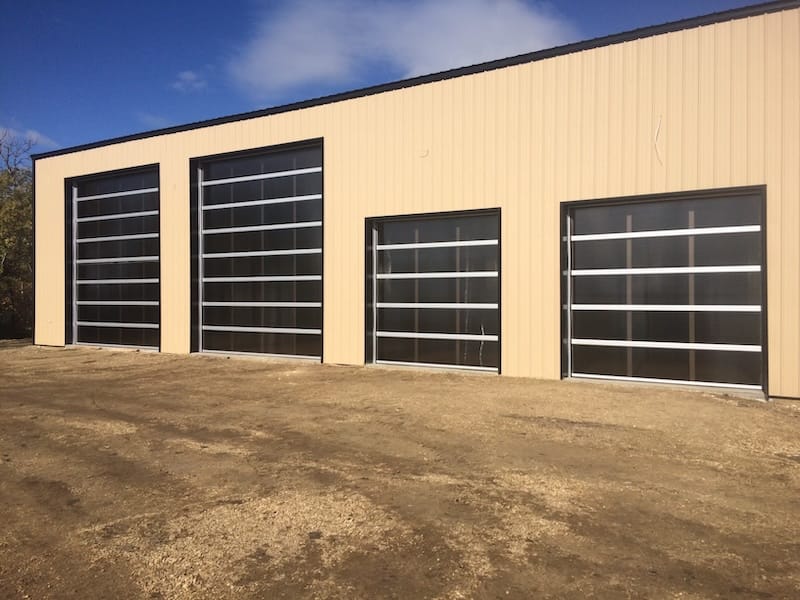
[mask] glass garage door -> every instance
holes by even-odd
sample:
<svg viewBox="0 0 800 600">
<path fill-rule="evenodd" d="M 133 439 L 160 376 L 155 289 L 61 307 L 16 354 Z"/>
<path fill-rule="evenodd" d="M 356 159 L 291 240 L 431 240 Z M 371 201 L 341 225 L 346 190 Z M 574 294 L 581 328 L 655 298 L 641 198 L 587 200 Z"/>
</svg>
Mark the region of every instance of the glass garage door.
<svg viewBox="0 0 800 600">
<path fill-rule="evenodd" d="M 241 352 L 321 358 L 322 349 L 322 147 L 316 145 L 206 162 L 200 166 L 199 179 L 199 350 L 209 352 Z"/>
<path fill-rule="evenodd" d="M 569 374 L 575 377 L 594 377 L 718 385 L 762 389 L 764 375 L 762 349 L 764 340 L 762 195 L 742 195 L 593 206 L 588 204 L 568 210 Z"/>
<path fill-rule="evenodd" d="M 78 344 L 137 347 L 158 349 L 160 341 L 159 228 L 159 190 L 157 169 L 82 180 L 72 185 L 72 342 Z"/>
<path fill-rule="evenodd" d="M 464 368 L 497 372 L 499 365 L 499 232 L 498 212 L 475 215 L 375 221 L 372 225 L 372 329 L 372 358 L 374 362 Z"/>
</svg>

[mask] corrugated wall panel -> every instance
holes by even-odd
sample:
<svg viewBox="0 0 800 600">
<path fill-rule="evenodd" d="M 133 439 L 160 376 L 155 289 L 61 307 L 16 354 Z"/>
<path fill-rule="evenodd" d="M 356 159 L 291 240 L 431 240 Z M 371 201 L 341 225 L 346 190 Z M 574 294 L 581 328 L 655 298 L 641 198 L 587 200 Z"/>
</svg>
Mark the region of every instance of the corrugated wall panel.
<svg viewBox="0 0 800 600">
<path fill-rule="evenodd" d="M 679 189 L 683 187 L 681 149 L 683 145 L 683 111 L 684 107 L 683 98 L 685 93 L 683 59 L 684 37 L 680 35 L 667 38 L 667 52 L 665 69 L 666 73 L 666 107 L 662 125 L 663 146 L 661 146 L 664 163 L 664 189 Z"/>
<path fill-rule="evenodd" d="M 782 19 L 782 78 L 783 82 L 782 109 L 782 128 L 783 134 L 781 154 L 783 166 L 783 181 L 782 256 L 785 266 L 782 275 L 782 286 L 781 291 L 786 328 L 782 333 L 782 351 L 786 357 L 794 357 L 793 367 L 785 365 L 780 389 L 800 390 L 800 299 L 800 11 L 796 11 Z"/>
<path fill-rule="evenodd" d="M 728 182 L 724 185 L 732 184 L 731 171 L 731 81 L 732 74 L 731 53 L 731 23 L 725 23 L 713 28 L 715 35 L 715 47 L 712 55 L 714 60 L 714 101 L 714 118 L 715 122 L 714 133 L 714 187 L 722 187 L 721 182 Z"/>
<path fill-rule="evenodd" d="M 767 185 L 770 384 L 772 394 L 800 396 L 800 159 L 800 10 L 796 9 L 671 33 L 483 73 L 312 108 L 140 140 L 43 159 L 37 162 L 36 343 L 59 345 L 64 343 L 64 178 L 154 163 L 161 163 L 161 229 L 171 233 L 162 240 L 162 350 L 187 353 L 190 333 L 189 164 L 190 158 L 321 137 L 325 152 L 324 358 L 329 362 L 361 364 L 364 356 L 364 217 L 496 207 L 502 208 L 502 370 L 505 374 L 554 378 L 560 374 L 560 202 L 575 200 L 758 184 Z"/>
<path fill-rule="evenodd" d="M 765 177 L 767 184 L 767 243 L 769 347 L 770 367 L 769 371 L 770 387 L 774 390 L 786 390 L 788 385 L 787 366 L 790 370 L 797 365 L 787 365 L 784 356 L 783 332 L 791 326 L 792 319 L 786 320 L 786 307 L 782 295 L 782 282 L 786 277 L 787 265 L 784 259 L 784 246 L 791 245 L 791 239 L 786 240 L 782 229 L 784 188 L 782 176 L 783 166 L 781 158 L 783 141 L 782 120 L 782 53 L 781 26 L 784 15 L 768 15 L 765 19 L 765 50 L 762 68 L 765 74 L 766 105 L 765 110 L 765 143 L 764 147 Z"/>
<path fill-rule="evenodd" d="M 683 92 L 681 105 L 682 115 L 682 122 L 675 127 L 681 130 L 681 143 L 677 151 L 680 155 L 681 169 L 681 180 L 679 187 L 683 189 L 699 189 L 699 152 L 698 147 L 700 100 L 700 73 L 698 59 L 700 44 L 700 32 L 696 29 L 681 32 L 681 44 L 682 48 L 680 69 L 682 73 L 683 83 Z"/>
</svg>

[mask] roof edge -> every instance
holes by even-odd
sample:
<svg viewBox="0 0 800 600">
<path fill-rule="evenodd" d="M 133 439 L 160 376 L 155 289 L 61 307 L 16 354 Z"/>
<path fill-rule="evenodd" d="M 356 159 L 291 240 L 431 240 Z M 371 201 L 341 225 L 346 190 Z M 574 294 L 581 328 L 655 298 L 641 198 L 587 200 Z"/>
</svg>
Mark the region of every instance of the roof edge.
<svg viewBox="0 0 800 600">
<path fill-rule="evenodd" d="M 775 0 L 695 17 L 645 27 L 519 55 L 376 85 L 277 106 L 122 136 L 99 141 L 31 155 L 32 161 L 143 139 L 284 113 L 402 89 L 533 62 L 597 48 L 673 32 L 792 9 L 800 7 L 800 0 Z"/>
</svg>

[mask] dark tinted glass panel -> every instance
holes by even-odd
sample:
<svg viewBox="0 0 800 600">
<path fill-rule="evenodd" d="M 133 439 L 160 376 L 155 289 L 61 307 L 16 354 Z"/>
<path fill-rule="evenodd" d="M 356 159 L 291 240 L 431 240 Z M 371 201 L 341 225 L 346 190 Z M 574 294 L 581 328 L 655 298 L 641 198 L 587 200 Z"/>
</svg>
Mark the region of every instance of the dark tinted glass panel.
<svg viewBox="0 0 800 600">
<path fill-rule="evenodd" d="M 697 304 L 736 304 L 761 305 L 762 301 L 761 272 L 753 273 L 733 273 L 701 274 L 695 275 L 695 298 Z"/>
<path fill-rule="evenodd" d="M 655 341 L 739 344 L 759 345 L 761 341 L 761 313 L 705 312 L 653 312 L 633 311 L 629 313 L 624 311 L 575 311 L 573 317 L 573 337 L 587 339 Z"/>
<path fill-rule="evenodd" d="M 497 277 L 475 278 L 410 279 L 380 279 L 377 283 L 379 302 L 453 302 L 498 303 L 498 281 Z"/>
<path fill-rule="evenodd" d="M 204 277 L 232 276 L 285 275 L 321 275 L 322 263 L 322 256 L 320 252 L 316 254 L 282 255 L 278 256 L 217 258 L 204 260 Z"/>
<path fill-rule="evenodd" d="M 78 185 L 78 197 L 90 196 L 141 189 L 154 188 L 158 188 L 158 172 L 153 170 L 125 174 L 121 174 L 89 180 L 81 181 Z"/>
<path fill-rule="evenodd" d="M 322 220 L 322 202 L 318 200 L 295 202 L 214 210 L 204 212 L 204 227 L 208 229 L 239 226 L 247 226 L 263 224 L 286 223 L 317 221 Z"/>
<path fill-rule="evenodd" d="M 695 236 L 695 248 L 694 261 L 696 266 L 749 265 L 761 265 L 762 251 L 761 244 L 762 240 L 760 232 L 747 233 L 716 235 Z"/>
<path fill-rule="evenodd" d="M 696 363 L 696 379 L 702 381 L 751 385 L 760 385 L 762 378 L 762 357 L 760 353 L 742 352 L 731 352 L 697 351 L 695 359 Z"/>
<path fill-rule="evenodd" d="M 322 351 L 322 341 L 320 335 L 297 334 L 268 334 L 245 332 L 227 332 L 205 331 L 203 335 L 203 349 L 208 350 L 213 350 L 229 352 L 241 352 L 319 357 Z"/>
<path fill-rule="evenodd" d="M 628 338 L 628 313 L 609 311 L 574 311 L 572 321 L 572 337 L 580 339 L 615 339 L 619 340 Z"/>
<path fill-rule="evenodd" d="M 690 380 L 690 351 L 686 350 L 662 349 L 644 349 L 636 348 L 631 350 L 632 355 L 633 377 L 664 379 Z"/>
<path fill-rule="evenodd" d="M 112 306 L 78 305 L 78 321 L 85 321 L 114 322 L 135 323 L 159 323 L 159 306 Z"/>
<path fill-rule="evenodd" d="M 81 218 L 124 213 L 149 211 L 159 209 L 159 196 L 158 192 L 151 192 L 151 193 L 128 195 L 119 197 L 103 198 L 94 200 L 85 200 L 77 202 L 77 216 Z"/>
<path fill-rule="evenodd" d="M 571 259 L 573 269 L 622 268 L 627 267 L 627 240 L 596 240 L 576 242 L 573 247 Z"/>
<path fill-rule="evenodd" d="M 205 171 L 206 179 L 217 179 L 267 173 L 313 167 L 320 167 L 322 163 L 322 152 L 320 146 L 310 146 L 305 148 L 275 151 L 248 157 L 239 157 L 215 161 L 207 165 Z"/>
<path fill-rule="evenodd" d="M 637 268 L 670 267 L 690 266 L 689 237 L 666 237 L 662 238 L 631 239 L 631 267 Z"/>
<path fill-rule="evenodd" d="M 102 345 L 119 345 L 149 347 L 158 347 L 159 343 L 159 333 L 157 329 L 134 329 L 130 328 L 94 327 L 79 327 L 77 342 Z"/>
<path fill-rule="evenodd" d="M 572 362 L 573 373 L 588 374 L 599 374 L 619 376 L 626 376 L 628 372 L 628 354 L 625 348 L 573 345 Z"/>
<path fill-rule="evenodd" d="M 322 281 L 301 281 L 299 282 L 248 282 L 226 283 L 209 282 L 204 285 L 204 300 L 213 302 L 232 301 L 242 302 L 267 301 L 273 302 L 277 301 L 286 302 L 320 302 L 322 297 Z"/>
<path fill-rule="evenodd" d="M 396 221 L 383 223 L 379 229 L 379 238 L 381 244 L 471 240 L 486 239 L 498 239 L 498 221 L 496 216 L 492 215 L 484 216 L 471 216 L 448 218 L 432 218 L 424 220 Z"/>
<path fill-rule="evenodd" d="M 322 173 L 305 174 L 274 178 L 203 186 L 203 201 L 205 205 L 215 205 L 236 202 L 248 202 L 258 200 L 288 198 L 322 193 Z"/>
<path fill-rule="evenodd" d="M 125 257 L 148 256 L 159 256 L 159 238 L 147 238 L 140 239 L 116 241 L 94 242 L 82 243 L 77 245 L 77 253 L 79 259 L 91 259 Z"/>
<path fill-rule="evenodd" d="M 636 275 L 630 277 L 631 304 L 740 304 L 761 305 L 761 273 L 715 273 L 690 275 L 680 274 L 652 275 Z M 587 303 L 601 303 L 622 304 L 627 303 L 628 285 L 626 281 L 627 276 L 581 276 L 573 278 L 573 302 L 578 304 Z M 694 278 L 694 302 L 690 302 L 690 281 Z"/>
<path fill-rule="evenodd" d="M 204 236 L 204 249 L 205 253 L 228 252 L 234 251 L 239 252 L 248 251 L 287 250 L 299 248 L 322 248 L 322 230 L 320 226 L 291 229 L 254 232 L 213 234 Z"/>
<path fill-rule="evenodd" d="M 129 235 L 143 233 L 157 233 L 159 229 L 159 215 L 151 215 L 149 216 L 84 222 L 78 223 L 78 239 L 107 236 L 124 235 Z"/>
<path fill-rule="evenodd" d="M 760 196 L 736 196 L 732 197 L 717 198 L 694 201 L 690 207 L 694 212 L 695 227 L 710 227 L 756 225 L 761 223 L 761 218 L 762 201 Z"/>
<path fill-rule="evenodd" d="M 378 310 L 378 329 L 382 331 L 414 331 L 434 333 L 475 334 L 499 335 L 498 321 L 498 312 L 494 309 L 468 310 L 445 309 L 389 309 L 383 308 Z"/>
<path fill-rule="evenodd" d="M 572 278 L 572 302 L 576 304 L 594 304 L 598 303 L 615 304 L 627 303 L 627 281 L 625 276 L 582 276 Z"/>
<path fill-rule="evenodd" d="M 78 280 L 95 279 L 117 279 L 140 278 L 159 278 L 159 264 L 157 260 L 151 262 L 111 263 L 79 264 L 77 267 L 77 272 Z"/>
<path fill-rule="evenodd" d="M 498 271 L 498 257 L 497 246 L 487 246 L 455 247 L 391 250 L 383 250 L 378 253 L 379 264 L 378 273 L 409 272 L 451 272 L 474 271 Z"/>
<path fill-rule="evenodd" d="M 228 307 L 204 307 L 204 322 L 208 325 L 218 325 L 222 326 L 229 325 L 249 327 L 272 327 L 314 329 L 320 329 L 322 325 L 322 318 L 321 311 L 316 308 Z"/>
<path fill-rule="evenodd" d="M 695 317 L 695 341 L 706 343 L 716 343 L 739 344 L 758 345 L 762 344 L 762 335 L 761 331 L 762 319 L 761 313 L 697 313 Z"/>
<path fill-rule="evenodd" d="M 648 231 L 670 229 L 682 229 L 692 227 L 715 227 L 759 224 L 761 219 L 761 199 L 757 196 L 733 196 L 729 197 L 671 200 L 577 208 L 573 212 L 573 235 L 623 232 L 628 231 Z"/>
<path fill-rule="evenodd" d="M 572 212 L 572 235 L 578 235 L 623 232 L 628 230 L 627 217 L 630 213 L 628 205 L 614 205 L 612 206 L 584 207 L 576 209 Z"/>
<path fill-rule="evenodd" d="M 144 283 L 140 284 L 82 284 L 77 286 L 77 300 L 98 301 L 106 300 L 117 301 L 159 301 L 159 285 L 156 283 Z"/>
<path fill-rule="evenodd" d="M 474 366 L 492 368 L 498 368 L 498 342 L 455 341 L 445 340 L 386 338 L 379 338 L 377 360 L 463 366 Z"/>
</svg>

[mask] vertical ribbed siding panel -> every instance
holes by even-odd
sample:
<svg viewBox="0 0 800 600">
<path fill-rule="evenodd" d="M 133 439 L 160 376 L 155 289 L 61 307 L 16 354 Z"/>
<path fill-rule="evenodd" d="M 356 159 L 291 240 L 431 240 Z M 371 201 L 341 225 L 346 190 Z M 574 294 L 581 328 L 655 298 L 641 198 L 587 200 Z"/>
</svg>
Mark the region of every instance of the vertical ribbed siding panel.
<svg viewBox="0 0 800 600">
<path fill-rule="evenodd" d="M 681 144 L 678 150 L 681 163 L 681 184 L 679 188 L 689 190 L 699 188 L 699 150 L 698 146 L 700 95 L 700 73 L 698 60 L 700 37 L 697 29 L 682 32 L 682 53 L 680 67 L 683 79 Z"/>
<path fill-rule="evenodd" d="M 731 28 L 730 23 L 725 23 L 713 28 L 716 33 L 713 54 L 715 69 L 715 108 L 713 117 L 715 121 L 714 150 L 714 187 L 721 187 L 731 182 L 731 77 L 732 73 L 731 58 Z"/>
<path fill-rule="evenodd" d="M 754 183 L 761 183 L 765 181 L 765 123 L 766 99 L 764 19 L 748 19 L 747 84 L 747 114 L 745 118 L 748 143 L 746 149 L 746 155 L 748 182 Z"/>
<path fill-rule="evenodd" d="M 189 189 L 189 173 L 188 162 L 173 154 L 166 154 L 160 165 L 160 214 L 161 328 L 161 350 L 165 352 L 180 353 L 189 353 L 190 337 L 190 316 L 186 308 L 191 305 L 190 284 L 190 241 L 189 232 L 190 206 L 184 192 Z"/>
<path fill-rule="evenodd" d="M 558 200 L 573 200 L 581 198 L 581 180 L 582 172 L 588 167 L 580 162 L 581 139 L 583 135 L 582 120 L 582 107 L 583 103 L 582 94 L 582 70 L 584 59 L 583 54 L 566 55 L 566 76 L 567 80 L 565 100 L 567 104 L 567 113 L 557 124 L 560 135 L 565 135 L 567 143 L 563 153 L 559 157 L 565 164 L 566 181 L 564 183 L 564 194 L 559 196 Z"/>
<path fill-rule="evenodd" d="M 749 144 L 747 123 L 748 111 L 748 80 L 749 76 L 747 55 L 749 46 L 748 41 L 748 23 L 745 19 L 731 23 L 730 52 L 731 58 L 730 65 L 730 121 L 728 126 L 730 133 L 730 180 L 732 185 L 739 186 L 748 184 L 747 161 L 747 149 Z"/>
<path fill-rule="evenodd" d="M 714 143 L 716 120 L 715 112 L 716 102 L 716 88 L 715 47 L 716 27 L 703 27 L 698 30 L 699 41 L 697 54 L 694 59 L 698 64 L 698 112 L 697 135 L 697 188 L 702 189 L 714 188 L 715 183 L 715 147 Z"/>
<path fill-rule="evenodd" d="M 491 77 L 483 72 L 473 79 L 471 92 L 474 96 L 475 136 L 474 141 L 467 149 L 467 164 L 474 166 L 467 179 L 470 183 L 466 196 L 466 206 L 474 205 L 485 193 L 485 171 L 483 166 L 488 156 L 492 154 L 494 149 L 488 145 L 488 132 L 489 126 L 487 115 L 490 109 L 487 105 L 487 80 Z"/>
<path fill-rule="evenodd" d="M 536 70 L 516 69 L 519 80 L 518 106 L 515 110 L 519 120 L 519 136 L 523 142 L 520 150 L 519 167 L 522 171 L 522 183 L 516 203 L 516 216 L 511 203 L 502 209 L 501 235 L 502 287 L 501 300 L 514 294 L 514 290 L 522 287 L 528 290 L 530 301 L 529 306 L 542 306 L 542 286 L 533 283 L 544 279 L 543 271 L 546 267 L 542 260 L 542 235 L 529 235 L 538 229 L 536 225 L 540 220 L 534 216 L 543 204 L 542 182 L 544 161 L 542 120 L 543 110 L 543 70 L 540 65 Z M 519 372 L 521 368 L 521 356 L 529 353 L 527 340 L 541 338 L 542 323 L 541 314 L 523 307 L 520 302 L 504 303 L 501 308 L 503 349 L 501 355 L 501 372 Z M 520 252 L 513 252 L 514 244 L 519 244 Z M 505 243 L 507 239 L 515 241 L 509 246 Z M 535 265 L 538 269 L 529 269 L 528 265 Z M 505 344 L 507 337 L 511 343 Z M 531 369 L 537 369 L 534 363 Z"/>
<path fill-rule="evenodd" d="M 608 196 L 609 166 L 608 143 L 610 120 L 610 67 L 611 53 L 610 48 L 603 48 L 597 54 L 593 86 L 596 97 L 591 116 L 591 123 L 594 133 L 594 139 L 593 152 L 591 158 L 593 169 L 593 176 L 586 193 L 596 192 L 600 197 Z"/>
<path fill-rule="evenodd" d="M 608 78 L 609 102 L 607 137 L 604 144 L 599 150 L 607 156 L 607 196 L 620 196 L 623 192 L 622 180 L 623 166 L 623 150 L 620 142 L 623 138 L 625 115 L 624 116 L 623 85 L 624 45 L 609 46 L 609 74 Z"/>
<path fill-rule="evenodd" d="M 784 270 L 782 274 L 783 282 L 781 290 L 786 327 L 783 333 L 782 353 L 783 367 L 782 393 L 796 395 L 800 385 L 800 233 L 800 154 L 800 11 L 795 11 L 782 19 L 783 56 L 782 73 L 783 90 L 782 101 L 782 125 L 783 135 L 781 152 L 783 185 L 782 190 L 783 211 L 782 228 Z"/>
<path fill-rule="evenodd" d="M 522 110 L 522 106 L 530 104 L 530 97 L 523 97 L 520 68 L 512 68 L 508 75 L 508 87 L 499 112 L 505 112 L 506 116 L 495 137 L 495 143 L 499 148 L 508 143 L 509 149 L 506 161 L 500 160 L 497 167 L 502 169 L 497 175 L 509 180 L 509 184 L 504 191 L 498 191 L 491 200 L 499 206 L 504 205 L 509 208 L 501 212 L 500 228 L 504 238 L 514 240 L 519 251 L 509 256 L 501 256 L 500 273 L 501 299 L 510 294 L 513 287 L 508 285 L 515 280 L 518 286 L 523 282 L 518 278 L 520 262 L 529 263 L 530 245 L 521 234 L 525 226 L 523 213 L 525 204 L 524 198 L 527 194 L 523 190 L 530 175 L 530 166 L 522 155 L 530 156 L 528 145 L 522 141 L 529 139 L 528 135 L 530 124 L 528 111 Z M 520 306 L 516 304 L 508 315 L 501 312 L 501 344 L 508 348 L 519 348 L 520 331 L 527 328 L 530 316 L 523 313 Z M 513 332 L 505 323 L 515 323 L 519 331 Z M 504 367 L 502 363 L 506 357 L 501 353 L 501 372 Z M 513 350 L 506 353 L 513 355 L 519 351 Z M 526 81 L 530 75 L 526 72 Z"/>
<path fill-rule="evenodd" d="M 588 198 L 594 191 L 594 183 L 597 166 L 594 159 L 596 143 L 596 113 L 598 101 L 596 74 L 598 52 L 588 52 L 579 54 L 577 63 L 580 67 L 576 74 L 576 115 L 579 120 L 575 128 L 576 134 L 571 161 L 573 169 L 573 176 L 579 185 L 575 198 Z M 591 97 L 593 102 L 585 102 L 584 97 Z"/>
<path fill-rule="evenodd" d="M 655 192 L 662 192 L 666 190 L 666 165 L 670 123 L 674 115 L 669 112 L 669 106 L 667 102 L 667 79 L 668 75 L 667 56 L 667 48 L 668 38 L 664 36 L 653 38 L 652 44 L 651 69 L 651 110 L 649 122 L 649 127 L 644 123 L 645 129 L 649 143 L 651 176 L 650 181 L 650 191 Z"/>
<path fill-rule="evenodd" d="M 358 311 L 364 297 L 357 294 L 363 289 L 360 282 L 363 271 L 362 261 L 363 253 L 360 243 L 362 237 L 358 232 L 359 224 L 352 213 L 362 188 L 361 177 L 364 169 L 374 167 L 370 159 L 364 156 L 361 142 L 366 128 L 360 126 L 360 108 L 368 99 L 341 106 L 339 112 L 344 114 L 340 136 L 341 147 L 338 165 L 346 179 L 340 183 L 341 194 L 335 199 L 330 213 L 333 227 L 326 231 L 325 240 L 331 239 L 334 245 L 332 267 L 328 273 L 332 277 L 329 288 L 335 292 L 337 300 L 324 322 L 333 321 L 329 348 L 332 352 L 333 362 L 340 363 L 352 362 L 363 344 L 363 311 Z"/>
<path fill-rule="evenodd" d="M 653 56 L 653 38 L 641 40 L 639 46 L 638 69 L 634 84 L 636 96 L 635 118 L 636 122 L 636 136 L 635 140 L 636 156 L 636 171 L 634 177 L 636 193 L 650 193 L 652 189 L 652 165 L 653 159 L 652 142 L 654 129 L 652 122 L 653 107 L 652 88 L 653 74 L 652 70 Z"/>
<path fill-rule="evenodd" d="M 765 166 L 767 186 L 767 242 L 769 319 L 769 375 L 772 393 L 781 394 L 788 389 L 784 374 L 784 331 L 790 327 L 795 319 L 785 319 L 786 306 L 782 297 L 782 284 L 785 268 L 793 268 L 784 261 L 784 244 L 790 244 L 783 235 L 783 219 L 782 208 L 784 193 L 781 153 L 783 140 L 782 121 L 782 67 L 783 59 L 782 44 L 781 15 L 768 15 L 765 19 L 765 54 L 763 67 L 767 91 L 765 117 Z M 796 231 L 791 233 L 791 237 L 796 236 Z"/>
<path fill-rule="evenodd" d="M 637 137 L 637 83 L 639 55 L 637 51 L 637 45 L 633 43 L 624 43 L 623 48 L 623 79 L 621 84 L 623 109 L 623 134 L 620 139 L 623 157 L 622 168 L 622 195 L 631 195 L 636 193 L 637 153 L 636 141 Z"/>
<path fill-rule="evenodd" d="M 35 176 L 36 205 L 35 236 L 36 243 L 35 266 L 35 344 L 60 346 L 65 344 L 65 260 L 65 194 L 63 177 L 52 176 L 45 167 L 46 162 L 37 162 Z"/>
<path fill-rule="evenodd" d="M 340 358 L 333 342 L 336 331 L 336 319 L 330 318 L 339 308 L 343 303 L 341 296 L 343 290 L 338 289 L 334 282 L 340 277 L 334 257 L 337 236 L 331 234 L 335 231 L 336 212 L 348 201 L 341 188 L 349 173 L 340 155 L 342 142 L 342 130 L 341 116 L 337 113 L 337 119 L 326 123 L 323 146 L 323 328 L 323 360 L 327 362 L 339 362 Z"/>
<path fill-rule="evenodd" d="M 541 218 L 539 229 L 543 238 L 542 260 L 544 261 L 545 275 L 542 281 L 544 305 L 559 306 L 559 290 L 560 280 L 556 272 L 559 256 L 558 233 L 558 218 L 559 202 L 575 198 L 569 180 L 573 173 L 569 163 L 573 135 L 569 125 L 577 120 L 574 116 L 573 100 L 569 96 L 576 69 L 571 57 L 563 56 L 556 59 L 550 67 L 550 74 L 548 87 L 552 87 L 554 93 L 550 100 L 553 104 L 550 134 L 553 140 L 553 150 L 549 157 L 551 178 L 550 193 L 546 195 L 544 204 L 541 208 Z M 555 323 L 559 321 L 554 312 L 548 311 L 541 316 L 542 330 L 542 338 L 529 340 L 530 345 L 538 346 L 538 352 L 549 352 L 557 342 L 559 336 L 552 337 Z M 529 366 L 531 376 L 550 376 L 544 371 L 534 374 Z M 542 313 L 539 307 L 530 309 Z M 540 364 L 546 362 L 542 356 Z"/>
<path fill-rule="evenodd" d="M 664 189 L 683 189 L 683 168 L 682 149 L 685 144 L 683 135 L 684 127 L 683 97 L 685 92 L 684 81 L 685 73 L 683 67 L 684 35 L 667 37 L 666 98 L 666 109 L 662 126 L 664 167 L 665 168 Z"/>
<path fill-rule="evenodd" d="M 543 276 L 541 285 L 535 281 L 530 282 L 530 286 L 539 288 L 540 303 L 527 309 L 536 314 L 536 332 L 543 336 L 538 340 L 546 340 L 545 335 L 548 320 L 553 318 L 551 314 L 538 309 L 549 303 L 550 292 L 548 288 L 551 280 L 550 269 L 555 266 L 549 260 L 552 250 L 550 246 L 551 233 L 541 225 L 546 223 L 550 212 L 549 207 L 558 204 L 556 181 L 560 179 L 560 164 L 556 159 L 563 136 L 557 134 L 557 124 L 564 107 L 559 78 L 563 64 L 555 60 L 541 63 L 543 108 L 542 113 L 542 137 L 541 196 L 532 210 L 532 215 L 536 220 L 532 230 L 540 233 L 539 254 L 534 258 L 542 261 Z M 528 372 L 534 375 L 537 363 L 533 363 L 528 369 L 521 369 L 517 372 L 521 374 Z M 536 337 L 531 337 L 522 348 L 536 345 Z M 516 299 L 519 290 L 509 299 L 504 298 L 504 303 L 521 301 Z M 524 357 L 520 356 L 515 360 L 524 364 Z M 540 370 L 537 376 L 545 376 L 546 371 Z M 504 253 L 513 252 L 513 247 L 505 249 Z"/>
</svg>

